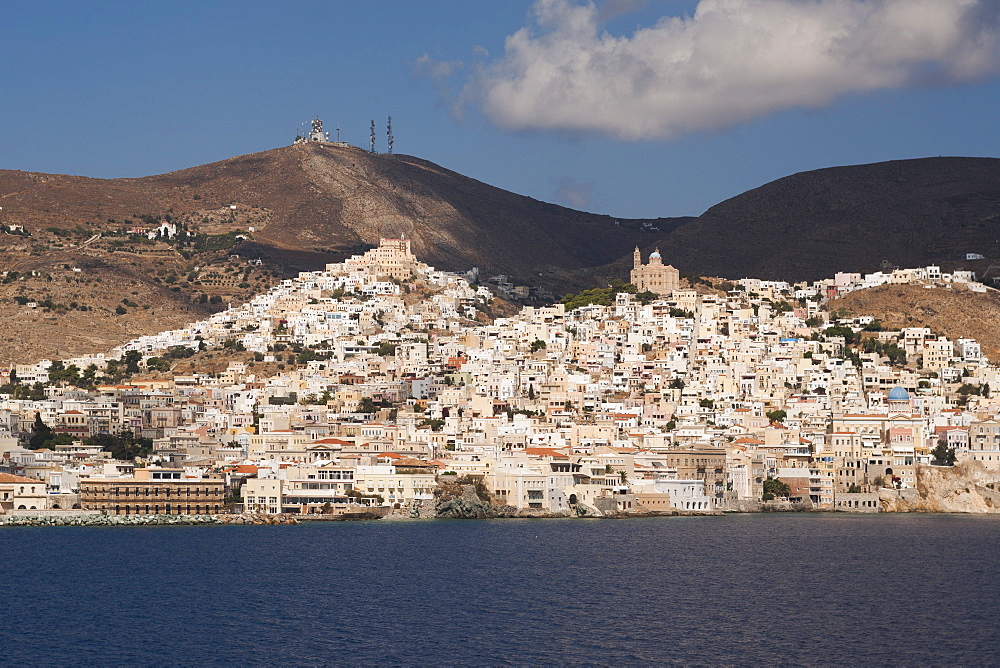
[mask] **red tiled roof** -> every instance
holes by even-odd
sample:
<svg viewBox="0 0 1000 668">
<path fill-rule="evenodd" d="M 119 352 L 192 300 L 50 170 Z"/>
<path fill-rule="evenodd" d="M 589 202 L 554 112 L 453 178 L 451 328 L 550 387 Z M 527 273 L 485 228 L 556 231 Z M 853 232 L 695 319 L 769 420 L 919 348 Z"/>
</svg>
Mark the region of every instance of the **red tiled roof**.
<svg viewBox="0 0 1000 668">
<path fill-rule="evenodd" d="M 534 447 L 524 449 L 525 454 L 532 456 L 544 456 L 556 458 L 569 458 L 563 451 L 554 448 Z"/>
<path fill-rule="evenodd" d="M 42 481 L 35 479 L 4 473 L 0 473 L 0 483 L 25 483 L 40 484 Z"/>
</svg>

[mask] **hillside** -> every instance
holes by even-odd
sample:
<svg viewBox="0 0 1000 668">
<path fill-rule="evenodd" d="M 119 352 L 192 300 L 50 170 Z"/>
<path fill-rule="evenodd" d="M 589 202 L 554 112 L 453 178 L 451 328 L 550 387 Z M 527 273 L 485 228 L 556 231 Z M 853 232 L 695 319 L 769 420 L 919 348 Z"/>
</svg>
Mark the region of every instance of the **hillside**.
<svg viewBox="0 0 1000 668">
<path fill-rule="evenodd" d="M 413 157 L 374 155 L 357 148 L 305 143 L 151 177 L 112 180 L 0 170 L 0 220 L 7 233 L 0 233 L 0 269 L 17 274 L 0 282 L 0 337 L 6 344 L 0 363 L 101 351 L 135 336 L 178 326 L 232 303 L 239 303 L 283 278 L 376 246 L 380 237 L 407 234 L 417 255 L 435 267 L 465 271 L 476 265 L 486 276 L 504 272 L 522 283 L 537 283 L 565 269 L 576 270 L 613 261 L 659 231 L 677 225 L 679 221 L 615 221 L 610 217 L 578 212 L 500 190 Z M 154 229 L 166 220 L 196 235 L 186 240 L 145 239 L 137 230 Z M 49 305 L 35 308 L 14 302 L 14 298 Z M 136 305 L 119 314 L 124 299 Z"/>
<path fill-rule="evenodd" d="M 1000 330 L 997 326 L 1000 321 L 1000 291 L 990 290 L 985 293 L 972 292 L 960 286 L 931 288 L 912 285 L 893 285 L 855 291 L 829 303 L 831 312 L 842 307 L 855 315 L 870 315 L 880 320 L 890 329 L 924 326 L 939 334 L 943 334 L 953 341 L 961 337 L 975 338 L 980 342 L 984 354 L 992 360 L 1000 360 Z"/>
<path fill-rule="evenodd" d="M 953 269 L 966 250 L 997 258 L 1000 212 L 1000 159 L 935 158 L 826 169 L 789 176 L 720 203 L 697 218 L 627 220 L 576 211 L 504 191 L 411 156 L 375 155 L 356 147 L 302 143 L 161 175 L 111 180 L 0 170 L 0 270 L 18 273 L 0 280 L 0 339 L 6 343 L 6 362 L 103 350 L 130 337 L 173 327 L 247 298 L 297 271 L 313 269 L 374 246 L 382 236 L 408 235 L 419 258 L 439 268 L 463 271 L 477 266 L 483 275 L 508 274 L 517 283 L 550 288 L 557 295 L 627 277 L 636 244 L 648 253 L 655 247 L 683 273 L 737 278 L 747 276 L 814 279 L 845 270 L 872 270 L 885 258 L 903 267 L 934 262 Z M 145 232 L 166 222 L 179 226 L 181 237 L 145 239 Z M 46 305 L 34 308 L 13 299 Z"/>
<path fill-rule="evenodd" d="M 695 220 L 663 236 L 658 242 L 665 260 L 687 272 L 727 276 L 731 278 L 752 277 L 790 280 L 811 280 L 831 276 L 838 271 L 875 271 L 884 259 L 903 267 L 939 264 L 951 266 L 968 252 L 980 253 L 991 259 L 1000 256 L 1000 160 L 989 158 L 928 158 L 813 170 L 782 178 L 715 205 Z"/>
<path fill-rule="evenodd" d="M 473 266 L 526 278 L 546 269 L 573 269 L 611 262 L 651 236 L 639 231 L 639 220 L 616 225 L 610 216 L 587 214 L 497 189 L 415 157 L 376 155 L 355 147 L 313 143 L 284 147 L 157 176 L 108 180 L 0 171 L 0 195 L 5 221 L 26 224 L 32 230 L 49 226 L 103 228 L 108 218 L 121 219 L 147 214 L 199 214 L 236 205 L 238 214 L 252 207 L 263 213 L 255 220 L 253 238 L 263 252 L 273 249 L 280 261 L 311 266 L 377 244 L 379 237 L 405 234 L 413 240 L 414 252 L 431 264 L 452 270 L 466 270 Z M 651 221 L 664 231 L 678 224 L 674 221 Z"/>
</svg>

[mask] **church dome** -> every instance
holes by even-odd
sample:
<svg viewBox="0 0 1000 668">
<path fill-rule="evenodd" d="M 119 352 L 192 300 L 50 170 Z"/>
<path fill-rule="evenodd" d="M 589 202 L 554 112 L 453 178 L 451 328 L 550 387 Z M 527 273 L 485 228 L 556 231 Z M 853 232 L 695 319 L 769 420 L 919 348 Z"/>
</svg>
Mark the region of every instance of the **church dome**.
<svg viewBox="0 0 1000 668">
<path fill-rule="evenodd" d="M 888 398 L 891 401 L 907 401 L 910 399 L 909 395 L 905 389 L 897 384 L 889 393 Z"/>
<path fill-rule="evenodd" d="M 661 258 L 661 256 L 658 250 L 654 250 L 649 257 L 651 258 L 649 259 L 657 258 Z"/>
</svg>

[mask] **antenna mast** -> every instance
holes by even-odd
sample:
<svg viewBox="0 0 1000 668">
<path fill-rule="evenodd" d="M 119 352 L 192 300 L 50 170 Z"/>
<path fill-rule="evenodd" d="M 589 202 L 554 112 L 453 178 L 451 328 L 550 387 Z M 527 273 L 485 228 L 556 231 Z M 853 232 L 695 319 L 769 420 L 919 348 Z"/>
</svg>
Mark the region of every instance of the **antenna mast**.
<svg viewBox="0 0 1000 668">
<path fill-rule="evenodd" d="M 391 117 L 389 115 L 387 125 L 387 145 L 388 147 L 387 154 L 391 155 L 393 151 L 393 144 L 394 140 L 393 138 L 391 121 Z"/>
<path fill-rule="evenodd" d="M 376 153 L 375 139 L 376 135 L 375 134 L 375 124 L 374 120 L 371 120 L 370 135 L 370 153 Z"/>
</svg>

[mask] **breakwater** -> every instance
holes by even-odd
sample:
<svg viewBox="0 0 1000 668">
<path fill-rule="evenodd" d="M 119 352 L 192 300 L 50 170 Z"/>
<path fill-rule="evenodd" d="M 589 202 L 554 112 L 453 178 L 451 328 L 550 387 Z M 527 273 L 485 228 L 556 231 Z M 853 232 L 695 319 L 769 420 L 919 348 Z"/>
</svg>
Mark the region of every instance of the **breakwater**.
<svg viewBox="0 0 1000 668">
<path fill-rule="evenodd" d="M 225 524 L 252 525 L 298 524 L 299 520 L 289 515 L 124 515 L 82 514 L 77 513 L 67 515 L 47 514 L 0 516 L 0 527 L 9 526 L 27 527 L 60 526 L 155 526 L 178 525 L 221 525 Z"/>
</svg>

